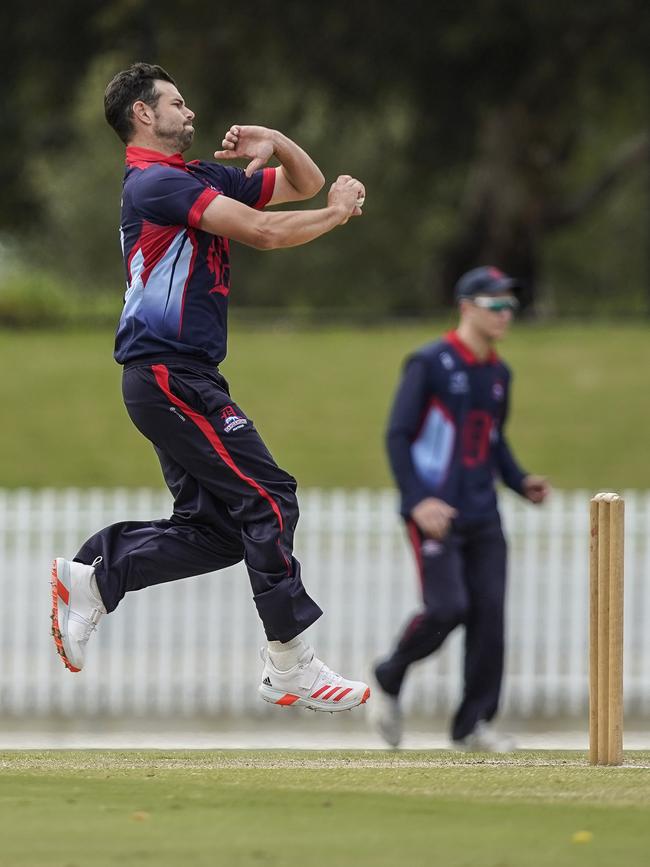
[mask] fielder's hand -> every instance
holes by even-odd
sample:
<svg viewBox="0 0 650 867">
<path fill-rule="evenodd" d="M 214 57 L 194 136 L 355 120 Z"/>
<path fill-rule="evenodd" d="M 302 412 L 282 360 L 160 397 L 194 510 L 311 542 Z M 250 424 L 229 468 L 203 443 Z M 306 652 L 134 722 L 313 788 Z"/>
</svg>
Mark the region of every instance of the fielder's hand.
<svg viewBox="0 0 650 867">
<path fill-rule="evenodd" d="M 522 484 L 522 489 L 524 497 L 534 504 L 539 504 L 543 502 L 550 493 L 551 487 L 546 478 L 541 476 L 531 474 L 525 477 Z"/>
<path fill-rule="evenodd" d="M 451 522 L 458 514 L 456 509 L 439 499 L 431 497 L 423 500 L 411 510 L 411 517 L 425 536 L 439 541 L 443 540 L 449 531 Z"/>
</svg>

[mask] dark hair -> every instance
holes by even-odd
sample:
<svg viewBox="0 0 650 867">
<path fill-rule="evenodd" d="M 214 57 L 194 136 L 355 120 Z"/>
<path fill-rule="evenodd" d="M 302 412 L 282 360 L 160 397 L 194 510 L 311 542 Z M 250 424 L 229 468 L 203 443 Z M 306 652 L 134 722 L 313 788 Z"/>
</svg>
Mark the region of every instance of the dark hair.
<svg viewBox="0 0 650 867">
<path fill-rule="evenodd" d="M 129 68 L 116 74 L 106 87 L 104 98 L 105 119 L 126 145 L 133 135 L 133 103 L 140 100 L 155 108 L 160 95 L 156 90 L 156 80 L 163 80 L 175 85 L 174 81 L 171 77 L 162 67 L 142 62 L 133 63 Z"/>
</svg>

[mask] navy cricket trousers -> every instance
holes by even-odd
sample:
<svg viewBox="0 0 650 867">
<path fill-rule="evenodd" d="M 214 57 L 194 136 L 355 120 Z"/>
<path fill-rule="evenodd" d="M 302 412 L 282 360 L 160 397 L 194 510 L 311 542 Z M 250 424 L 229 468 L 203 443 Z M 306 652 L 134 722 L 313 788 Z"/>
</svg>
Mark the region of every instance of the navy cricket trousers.
<svg viewBox="0 0 650 867">
<path fill-rule="evenodd" d="M 214 571 L 245 560 L 257 609 L 268 639 L 287 642 L 310 626 L 322 613 L 302 585 L 300 565 L 292 554 L 294 530 L 299 516 L 294 478 L 278 467 L 251 421 L 230 398 L 227 382 L 213 366 L 175 357 L 127 366 L 123 374 L 123 397 L 132 422 L 155 447 L 167 486 L 174 497 L 173 515 L 168 519 L 121 522 L 102 529 L 84 544 L 74 559 L 88 564 L 101 555 L 102 561 L 96 568 L 97 585 L 108 612 L 114 610 L 127 591 Z"/>
<path fill-rule="evenodd" d="M 504 614 L 506 571 L 506 544 L 498 517 L 486 522 L 454 526 L 443 543 L 424 538 L 414 522 L 408 520 L 407 527 L 414 550 L 421 582 L 424 607 L 407 625 L 392 655 L 376 666 L 376 676 L 381 686 L 392 695 L 398 696 L 408 667 L 414 662 L 426 657 L 438 649 L 453 629 L 460 625 L 465 626 L 464 679 L 463 697 L 452 722 L 452 739 L 457 740 L 468 735 L 480 720 L 490 721 L 497 711 L 501 687 L 504 656 Z"/>
</svg>

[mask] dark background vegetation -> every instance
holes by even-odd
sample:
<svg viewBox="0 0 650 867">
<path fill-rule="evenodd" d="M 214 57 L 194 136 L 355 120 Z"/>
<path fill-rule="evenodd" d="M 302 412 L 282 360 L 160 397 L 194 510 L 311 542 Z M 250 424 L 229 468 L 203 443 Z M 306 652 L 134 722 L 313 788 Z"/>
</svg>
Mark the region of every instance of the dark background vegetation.
<svg viewBox="0 0 650 867">
<path fill-rule="evenodd" d="M 161 63 L 174 76 L 189 105 L 197 112 L 198 135 L 190 157 L 210 158 L 230 123 L 259 123 L 286 131 L 312 153 L 330 181 L 343 171 L 364 179 L 368 192 L 364 218 L 303 249 L 263 254 L 240 247 L 235 252 L 233 299 L 240 313 L 372 319 L 426 313 L 445 307 L 454 280 L 464 269 L 488 261 L 527 280 L 530 315 L 646 315 L 650 314 L 649 237 L 650 178 L 648 141 L 650 10 L 646 0 L 569 0 L 466 0 L 462 2 L 332 2 L 321 7 L 296 0 L 227 4 L 190 0 L 181 4 L 161 0 L 58 1 L 3 8 L 5 86 L 0 135 L 0 322 L 11 325 L 82 320 L 112 322 L 119 309 L 123 282 L 117 232 L 123 148 L 102 117 L 104 85 L 117 70 L 138 59 Z"/>
</svg>

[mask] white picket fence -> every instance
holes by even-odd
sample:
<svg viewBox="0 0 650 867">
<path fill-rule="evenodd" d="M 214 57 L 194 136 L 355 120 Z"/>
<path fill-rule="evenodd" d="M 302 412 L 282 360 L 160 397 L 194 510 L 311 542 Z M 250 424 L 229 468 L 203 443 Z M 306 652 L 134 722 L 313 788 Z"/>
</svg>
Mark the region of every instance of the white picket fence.
<svg viewBox="0 0 650 867">
<path fill-rule="evenodd" d="M 0 491 L 0 715 L 134 715 L 265 714 L 271 709 L 256 697 L 261 664 L 256 653 L 264 640 L 243 566 L 129 594 L 115 613 L 104 619 L 90 646 L 88 665 L 80 675 L 67 673 L 55 652 L 50 633 L 49 567 L 54 555 L 72 556 L 86 537 L 99 528 L 119 520 L 164 517 L 171 511 L 168 493 L 156 490 L 81 490 Z M 503 707 L 507 714 L 526 718 L 585 715 L 587 704 L 587 608 L 588 492 L 555 492 L 548 504 L 537 509 L 506 493 L 502 497 L 504 521 L 510 541 L 507 662 Z M 358 678 L 364 676 L 372 660 L 387 652 L 401 626 L 418 607 L 418 583 L 392 491 L 303 491 L 296 552 L 303 565 L 305 583 L 326 614 L 307 634 L 330 665 Z M 650 492 L 626 492 L 625 700 L 627 713 L 650 714 Z M 456 630 L 440 653 L 413 668 L 405 692 L 406 709 L 415 713 L 447 713 L 458 699 L 461 683 L 462 630 Z"/>
</svg>

